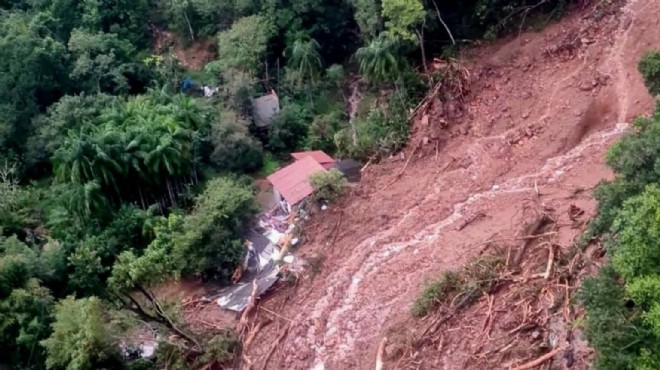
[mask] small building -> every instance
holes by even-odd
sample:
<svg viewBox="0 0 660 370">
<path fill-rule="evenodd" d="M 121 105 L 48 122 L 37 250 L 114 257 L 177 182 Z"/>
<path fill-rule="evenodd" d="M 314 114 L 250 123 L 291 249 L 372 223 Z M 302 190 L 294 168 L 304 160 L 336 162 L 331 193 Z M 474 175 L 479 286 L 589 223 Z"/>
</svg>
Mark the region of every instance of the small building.
<svg viewBox="0 0 660 370">
<path fill-rule="evenodd" d="M 305 158 L 310 157 L 323 166 L 326 170 L 330 170 L 330 169 L 335 167 L 335 160 L 327 154 L 320 150 L 315 151 L 310 151 L 291 153 L 291 156 L 297 161 L 301 160 Z"/>
<path fill-rule="evenodd" d="M 293 207 L 301 201 L 315 192 L 309 182 L 309 178 L 316 173 L 328 171 L 320 163 L 315 160 L 313 156 L 309 155 L 300 159 L 267 177 L 268 181 L 273 185 L 275 197 L 278 201 L 287 212 L 291 212 Z"/>
<path fill-rule="evenodd" d="M 252 102 L 253 110 L 253 114 L 256 126 L 260 128 L 264 128 L 270 126 L 275 116 L 280 110 L 279 99 L 277 95 L 273 90 L 271 93 L 253 100 Z"/>
</svg>

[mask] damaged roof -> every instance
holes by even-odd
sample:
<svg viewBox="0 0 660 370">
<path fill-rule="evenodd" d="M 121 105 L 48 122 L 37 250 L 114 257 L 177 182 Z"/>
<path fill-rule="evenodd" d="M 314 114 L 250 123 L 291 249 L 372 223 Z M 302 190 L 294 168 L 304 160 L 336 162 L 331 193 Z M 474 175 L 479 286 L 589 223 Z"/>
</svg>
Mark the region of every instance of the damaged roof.
<svg viewBox="0 0 660 370">
<path fill-rule="evenodd" d="M 324 167 L 311 156 L 307 156 L 282 169 L 267 177 L 274 187 L 290 205 L 294 205 L 310 195 L 315 191 L 310 184 L 309 179 L 313 174 L 327 171 Z"/>
<path fill-rule="evenodd" d="M 323 151 L 319 150 L 315 151 L 311 151 L 299 152 L 291 153 L 291 156 L 297 161 L 301 160 L 308 157 L 312 157 L 315 160 L 322 165 L 335 162 L 335 160 Z"/>
</svg>

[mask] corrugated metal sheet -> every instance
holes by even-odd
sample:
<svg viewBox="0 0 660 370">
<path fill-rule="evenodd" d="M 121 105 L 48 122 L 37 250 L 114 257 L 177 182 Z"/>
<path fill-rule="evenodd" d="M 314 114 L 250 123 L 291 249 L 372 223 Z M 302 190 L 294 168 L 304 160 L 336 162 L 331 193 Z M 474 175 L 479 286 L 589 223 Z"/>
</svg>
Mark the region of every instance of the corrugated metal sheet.
<svg viewBox="0 0 660 370">
<path fill-rule="evenodd" d="M 267 177 L 268 180 L 272 183 L 275 188 L 290 205 L 294 205 L 313 193 L 315 191 L 309 183 L 309 177 L 318 172 L 324 172 L 327 170 L 313 158 L 308 156 L 282 169 Z"/>
</svg>

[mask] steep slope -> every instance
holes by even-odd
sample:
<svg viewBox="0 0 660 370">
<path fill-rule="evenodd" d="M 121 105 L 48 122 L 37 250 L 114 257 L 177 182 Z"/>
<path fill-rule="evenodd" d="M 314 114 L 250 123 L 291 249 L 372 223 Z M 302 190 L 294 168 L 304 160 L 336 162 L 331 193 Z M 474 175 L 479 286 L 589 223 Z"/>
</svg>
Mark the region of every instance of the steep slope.
<svg viewBox="0 0 660 370">
<path fill-rule="evenodd" d="M 569 210 L 572 205 L 592 215 L 595 205 L 590 192 L 601 180 L 612 176 L 603 163 L 603 152 L 623 132 L 633 117 L 650 112 L 653 106 L 635 66 L 641 54 L 650 48 L 660 47 L 660 35 L 652 31 L 659 23 L 660 0 L 631 0 L 620 8 L 598 5 L 572 15 L 539 33 L 524 33 L 513 39 L 470 51 L 462 60 L 471 72 L 472 87 L 463 109 L 434 108 L 427 128 L 416 125 L 412 143 L 405 155 L 414 155 L 401 178 L 392 182 L 406 162 L 399 158 L 367 168 L 361 187 L 326 213 L 319 214 L 305 230 L 310 240 L 299 252 L 303 258 L 324 256 L 321 273 L 301 280 L 295 288 L 283 288 L 263 300 L 262 306 L 277 312 L 276 323 L 265 328 L 250 348 L 249 356 L 270 369 L 324 369 L 373 368 L 380 340 L 394 324 L 410 323 L 410 307 L 427 279 L 437 277 L 442 271 L 457 268 L 483 252 L 486 239 L 510 240 L 518 236 L 522 225 L 531 222 L 541 210 L 551 210 L 557 226 L 557 242 L 565 253 L 581 230 L 573 225 Z M 468 362 L 470 343 L 460 346 L 456 343 L 431 363 L 421 363 L 418 368 L 482 368 L 476 363 Z M 266 356 L 276 340 L 282 340 L 272 356 Z M 423 141 L 429 143 L 415 152 L 415 140 Z M 469 342 L 480 338 L 461 338 L 460 332 L 452 337 Z"/>
</svg>

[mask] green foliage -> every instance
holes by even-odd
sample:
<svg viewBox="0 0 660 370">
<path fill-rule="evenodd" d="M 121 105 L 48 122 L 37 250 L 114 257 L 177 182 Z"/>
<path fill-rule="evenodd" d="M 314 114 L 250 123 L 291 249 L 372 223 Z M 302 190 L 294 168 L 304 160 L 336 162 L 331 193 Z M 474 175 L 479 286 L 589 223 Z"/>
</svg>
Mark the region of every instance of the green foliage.
<svg viewBox="0 0 660 370">
<path fill-rule="evenodd" d="M 58 368 L 70 370 L 88 370 L 105 367 L 117 362 L 116 348 L 110 340 L 110 336 L 106 327 L 102 303 L 99 299 L 94 297 L 81 299 L 76 299 L 72 296 L 60 301 L 55 307 L 54 322 L 52 326 L 52 333 L 49 338 L 41 342 L 48 354 L 46 364 L 49 369 Z"/>
<path fill-rule="evenodd" d="M 634 278 L 655 273 L 660 265 L 660 251 L 656 247 L 660 242 L 660 189 L 655 185 L 650 185 L 642 194 L 628 199 L 618 214 L 611 230 L 617 234 L 617 239 L 613 244 L 611 261 L 617 272 L 630 282 Z"/>
<path fill-rule="evenodd" d="M 318 50 L 320 46 L 316 40 L 312 39 L 298 39 L 293 44 L 288 52 L 289 56 L 289 60 L 287 68 L 291 68 L 288 72 L 292 77 L 294 84 L 298 86 L 302 86 L 306 82 L 313 85 L 318 79 L 323 64 Z"/>
<path fill-rule="evenodd" d="M 118 38 L 116 34 L 99 32 L 94 34 L 77 29 L 71 33 L 71 37 L 68 43 L 68 48 L 74 61 L 71 76 L 72 80 L 80 85 L 83 91 L 100 93 L 104 92 L 117 93 L 128 92 L 130 88 L 128 74 L 136 72 L 137 65 L 130 62 L 131 56 L 135 53 L 133 45 L 129 42 Z"/>
<path fill-rule="evenodd" d="M 314 197 L 318 200 L 324 200 L 332 202 L 338 199 L 347 183 L 347 182 L 343 174 L 338 170 L 334 168 L 326 172 L 320 172 L 313 175 L 309 178 L 310 185 L 315 189 Z"/>
<path fill-rule="evenodd" d="M 270 152 L 266 152 L 263 158 L 263 165 L 259 172 L 260 176 L 265 177 L 273 173 L 280 168 L 280 163 Z"/>
<path fill-rule="evenodd" d="M 393 154 L 407 142 L 409 136 L 408 121 L 408 111 L 415 100 L 412 95 L 414 91 L 412 87 L 407 89 L 399 88 L 390 94 L 387 102 L 375 101 L 373 106 L 369 110 L 366 117 L 358 115 L 354 120 L 355 134 L 349 129 L 342 129 L 335 134 L 335 143 L 341 155 L 349 157 L 364 159 L 372 157 L 382 157 Z"/>
<path fill-rule="evenodd" d="M 361 74 L 372 83 L 381 83 L 394 81 L 398 79 L 401 71 L 403 62 L 398 54 L 398 48 L 395 41 L 389 38 L 381 36 L 370 41 L 369 44 L 358 49 L 355 55 L 359 68 Z"/>
<path fill-rule="evenodd" d="M 220 122 L 212 125 L 211 132 L 211 138 L 214 148 L 210 157 L 211 163 L 215 165 L 217 169 L 239 172 L 249 172 L 260 168 L 263 162 L 263 152 L 261 143 L 251 136 L 248 129 L 248 123 L 232 111 L 224 111 L 220 117 Z"/>
<path fill-rule="evenodd" d="M 395 40 L 400 40 L 408 42 L 419 42 L 413 30 L 422 22 L 425 17 L 425 10 L 423 4 L 418 0 L 382 0 L 382 14 L 386 19 L 385 23 L 387 36 Z"/>
<path fill-rule="evenodd" d="M 352 0 L 350 1 L 354 8 L 354 17 L 360 29 L 361 35 L 365 40 L 371 39 L 377 36 L 381 26 L 380 11 L 380 5 L 378 1 L 374 0 Z"/>
<path fill-rule="evenodd" d="M 459 290 L 462 278 L 459 272 L 449 271 L 444 273 L 439 279 L 430 283 L 426 286 L 421 294 L 415 301 L 412 308 L 412 315 L 416 317 L 421 317 L 425 316 L 433 310 L 439 302 L 446 300 L 446 298 Z"/>
<path fill-rule="evenodd" d="M 45 361 L 45 354 L 38 342 L 48 337 L 52 311 L 54 303 L 54 299 L 49 290 L 41 285 L 37 279 L 29 279 L 23 287 L 14 289 L 11 293 L 0 302 L 0 345 L 5 352 L 3 359 L 18 368 L 27 369 L 40 369 Z"/>
<path fill-rule="evenodd" d="M 634 369 L 640 349 L 648 339 L 650 333 L 642 324 L 639 311 L 635 309 L 629 309 L 625 307 L 625 293 L 614 269 L 610 266 L 604 266 L 597 276 L 586 278 L 582 285 L 580 292 L 580 299 L 587 311 L 585 329 L 585 335 L 591 345 L 599 351 L 594 368 L 603 370 L 626 369 Z"/>
<path fill-rule="evenodd" d="M 251 74 L 257 75 L 261 69 L 263 58 L 265 57 L 268 47 L 268 41 L 273 36 L 274 29 L 269 19 L 263 16 L 253 15 L 236 20 L 229 30 L 219 33 L 218 38 L 218 52 L 221 71 L 239 70 L 247 72 Z"/>
<path fill-rule="evenodd" d="M 459 271 L 445 271 L 440 278 L 428 284 L 414 303 L 411 310 L 412 315 L 416 317 L 423 317 L 435 310 L 441 304 L 457 309 L 468 307 L 485 294 L 490 294 L 499 282 L 499 275 L 505 266 L 504 250 L 500 250 L 494 254 L 485 256 L 475 260 Z"/>
<path fill-rule="evenodd" d="M 270 128 L 268 140 L 268 149 L 276 153 L 292 152 L 300 148 L 308 132 L 308 126 L 311 119 L 311 112 L 304 106 L 299 104 L 291 103 L 284 105 L 284 107 L 274 118 Z"/>
<path fill-rule="evenodd" d="M 306 147 L 307 147 L 313 150 L 322 150 L 329 153 L 335 152 L 336 148 L 334 141 L 335 134 L 345 125 L 344 113 L 340 111 L 332 111 L 328 113 L 316 115 L 309 127 L 309 130 Z"/>
<path fill-rule="evenodd" d="M 656 95 L 660 95 L 660 51 L 654 50 L 645 53 L 639 63 L 638 68 L 644 79 L 646 86 L 651 94 Z"/>
<path fill-rule="evenodd" d="M 599 276 L 585 281 L 580 295 L 587 310 L 586 333 L 590 343 L 598 352 L 596 369 L 656 369 L 660 361 L 656 349 L 660 341 L 660 279 L 658 275 L 660 260 L 657 246 L 660 242 L 660 230 L 658 226 L 660 211 L 660 188 L 656 185 L 660 179 L 660 154 L 657 143 L 660 136 L 660 110 L 656 109 L 652 117 L 636 119 L 634 131 L 624 137 L 610 149 L 606 160 L 618 176 L 615 180 L 600 186 L 596 193 L 599 204 L 599 214 L 589 230 L 593 237 L 605 234 L 611 265 L 602 268 Z M 653 61 L 657 56 L 648 53 L 640 64 L 640 70 L 644 75 L 649 89 L 654 90 Z"/>
<path fill-rule="evenodd" d="M 220 279 L 228 278 L 242 259 L 244 251 L 240 238 L 242 232 L 246 229 L 250 219 L 255 214 L 257 209 L 253 198 L 254 194 L 245 179 L 230 177 L 221 177 L 209 181 L 204 192 L 196 199 L 194 208 L 191 214 L 185 217 L 183 225 L 183 234 L 175 240 L 175 246 L 174 255 L 181 267 L 181 271 L 192 273 L 203 272 Z"/>
</svg>

